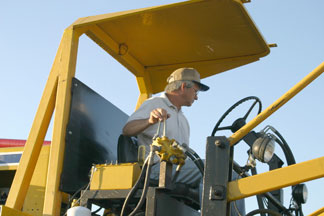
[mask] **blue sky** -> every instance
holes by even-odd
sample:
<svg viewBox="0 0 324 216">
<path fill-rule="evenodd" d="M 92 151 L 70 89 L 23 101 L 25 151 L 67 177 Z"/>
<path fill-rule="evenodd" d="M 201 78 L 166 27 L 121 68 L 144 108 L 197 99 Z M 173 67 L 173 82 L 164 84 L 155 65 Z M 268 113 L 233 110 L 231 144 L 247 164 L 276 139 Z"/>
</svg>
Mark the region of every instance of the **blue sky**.
<svg viewBox="0 0 324 216">
<path fill-rule="evenodd" d="M 234 103 L 244 97 L 253 95 L 259 97 L 266 108 L 324 61 L 324 1 L 281 0 L 263 1 L 255 0 L 244 5 L 268 43 L 277 43 L 279 47 L 271 48 L 271 53 L 257 62 L 202 80 L 212 88 L 208 92 L 199 94 L 199 100 L 190 108 L 185 108 L 184 111 L 191 125 L 191 146 L 204 158 L 206 137 L 210 135 L 214 126 L 221 115 Z M 23 139 L 27 138 L 35 114 L 64 29 L 81 17 L 177 2 L 169 0 L 150 1 L 146 0 L 101 1 L 71 0 L 43 1 L 39 0 L 23 1 L 13 1 L 0 2 L 0 22 L 1 26 L 0 43 L 0 71 L 1 75 L 0 96 L 0 138 Z M 258 131 L 271 124 L 282 134 L 290 146 L 298 163 L 324 156 L 322 139 L 324 116 L 324 75 L 322 75 L 254 130 Z M 85 36 L 80 39 L 78 62 L 76 76 L 78 78 L 129 115 L 134 109 L 139 94 L 135 79 L 131 74 Z M 324 206 L 323 193 L 324 179 L 307 182 L 309 193 L 308 201 L 303 207 L 306 215 Z M 235 151 L 235 159 L 242 164 L 246 162 L 246 145 L 240 142 Z M 228 125 L 245 111 L 246 107 L 242 106 L 241 110 L 232 113 L 224 123 Z M 256 209 L 255 199 L 250 197 L 247 201 L 247 211 Z M 285 205 L 289 205 L 290 193 L 289 187 L 285 192 Z M 51 129 L 45 139 L 51 140 Z M 230 135 L 230 133 L 220 135 Z"/>
</svg>

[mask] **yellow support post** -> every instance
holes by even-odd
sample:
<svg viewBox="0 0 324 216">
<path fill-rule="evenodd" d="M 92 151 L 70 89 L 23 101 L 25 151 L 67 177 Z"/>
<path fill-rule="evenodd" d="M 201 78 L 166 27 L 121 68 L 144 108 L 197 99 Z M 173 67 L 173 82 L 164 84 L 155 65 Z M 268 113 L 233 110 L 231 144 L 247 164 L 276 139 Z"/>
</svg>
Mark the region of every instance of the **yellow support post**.
<svg viewBox="0 0 324 216">
<path fill-rule="evenodd" d="M 63 37 L 61 43 L 62 49 L 61 54 L 56 57 L 60 59 L 60 65 L 56 68 L 58 76 L 58 84 L 55 108 L 55 113 L 52 139 L 49 162 L 44 204 L 43 215 L 53 216 L 60 215 L 62 192 L 59 191 L 59 187 L 60 177 L 62 170 L 64 154 L 65 144 L 66 127 L 67 125 L 69 114 L 71 98 L 71 90 L 72 78 L 74 77 L 75 73 L 78 45 L 80 34 L 75 31 L 72 26 L 64 31 Z"/>
<path fill-rule="evenodd" d="M 315 79 L 324 72 L 324 62 L 323 62 L 303 79 L 293 87 L 276 101 L 266 109 L 253 119 L 240 129 L 233 134 L 228 138 L 229 141 L 231 146 L 235 145 L 238 141 L 242 138 L 250 131 L 263 121 L 287 102 L 304 88 Z"/>
<path fill-rule="evenodd" d="M 144 72 L 144 73 L 143 77 L 136 77 L 138 85 L 140 91 L 140 95 L 137 102 L 136 107 L 137 110 L 143 102 L 147 99 L 152 96 L 152 89 L 151 82 L 149 78 L 149 74 Z"/>
</svg>

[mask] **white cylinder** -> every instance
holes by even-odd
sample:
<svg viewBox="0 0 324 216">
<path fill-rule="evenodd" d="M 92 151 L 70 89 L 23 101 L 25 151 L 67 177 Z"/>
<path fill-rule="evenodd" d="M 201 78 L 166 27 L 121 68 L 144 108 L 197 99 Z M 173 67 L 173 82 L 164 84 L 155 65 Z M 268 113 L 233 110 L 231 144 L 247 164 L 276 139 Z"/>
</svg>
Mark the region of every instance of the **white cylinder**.
<svg viewBox="0 0 324 216">
<path fill-rule="evenodd" d="M 69 209 L 68 208 L 67 215 L 68 216 L 91 216 L 91 212 L 88 208 L 80 206 L 77 206 L 73 207 Z"/>
</svg>

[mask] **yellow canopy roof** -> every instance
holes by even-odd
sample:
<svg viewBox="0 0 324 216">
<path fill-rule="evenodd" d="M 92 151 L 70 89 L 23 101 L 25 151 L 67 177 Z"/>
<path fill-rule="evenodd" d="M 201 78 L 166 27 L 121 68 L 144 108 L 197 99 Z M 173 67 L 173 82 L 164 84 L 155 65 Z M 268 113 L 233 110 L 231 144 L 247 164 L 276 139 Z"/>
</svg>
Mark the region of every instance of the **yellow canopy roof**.
<svg viewBox="0 0 324 216">
<path fill-rule="evenodd" d="M 137 78 L 141 94 L 150 94 L 162 91 L 166 84 L 166 79 L 173 70 L 183 66 L 196 68 L 203 78 L 253 62 L 266 55 L 270 52 L 269 47 L 257 29 L 242 3 L 237 0 L 195 0 L 148 8 L 81 18 L 73 24 L 73 28 L 85 28 L 88 36 L 134 74 Z"/>
</svg>

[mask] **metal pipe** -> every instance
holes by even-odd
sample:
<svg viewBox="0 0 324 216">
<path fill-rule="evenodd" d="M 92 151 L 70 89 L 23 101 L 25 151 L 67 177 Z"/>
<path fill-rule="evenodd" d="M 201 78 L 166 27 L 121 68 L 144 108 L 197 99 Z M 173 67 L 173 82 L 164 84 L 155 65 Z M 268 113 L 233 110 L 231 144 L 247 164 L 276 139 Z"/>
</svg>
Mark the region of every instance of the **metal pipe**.
<svg viewBox="0 0 324 216">
<path fill-rule="evenodd" d="M 268 117 L 282 106 L 298 93 L 320 75 L 324 72 L 324 62 L 321 63 L 321 64 L 305 77 L 298 83 L 294 86 L 287 92 L 283 95 L 276 101 L 257 116 L 240 129 L 230 136 L 228 139 L 231 146 L 235 145 L 240 139 L 244 137 L 247 133 L 253 129 Z"/>
</svg>

